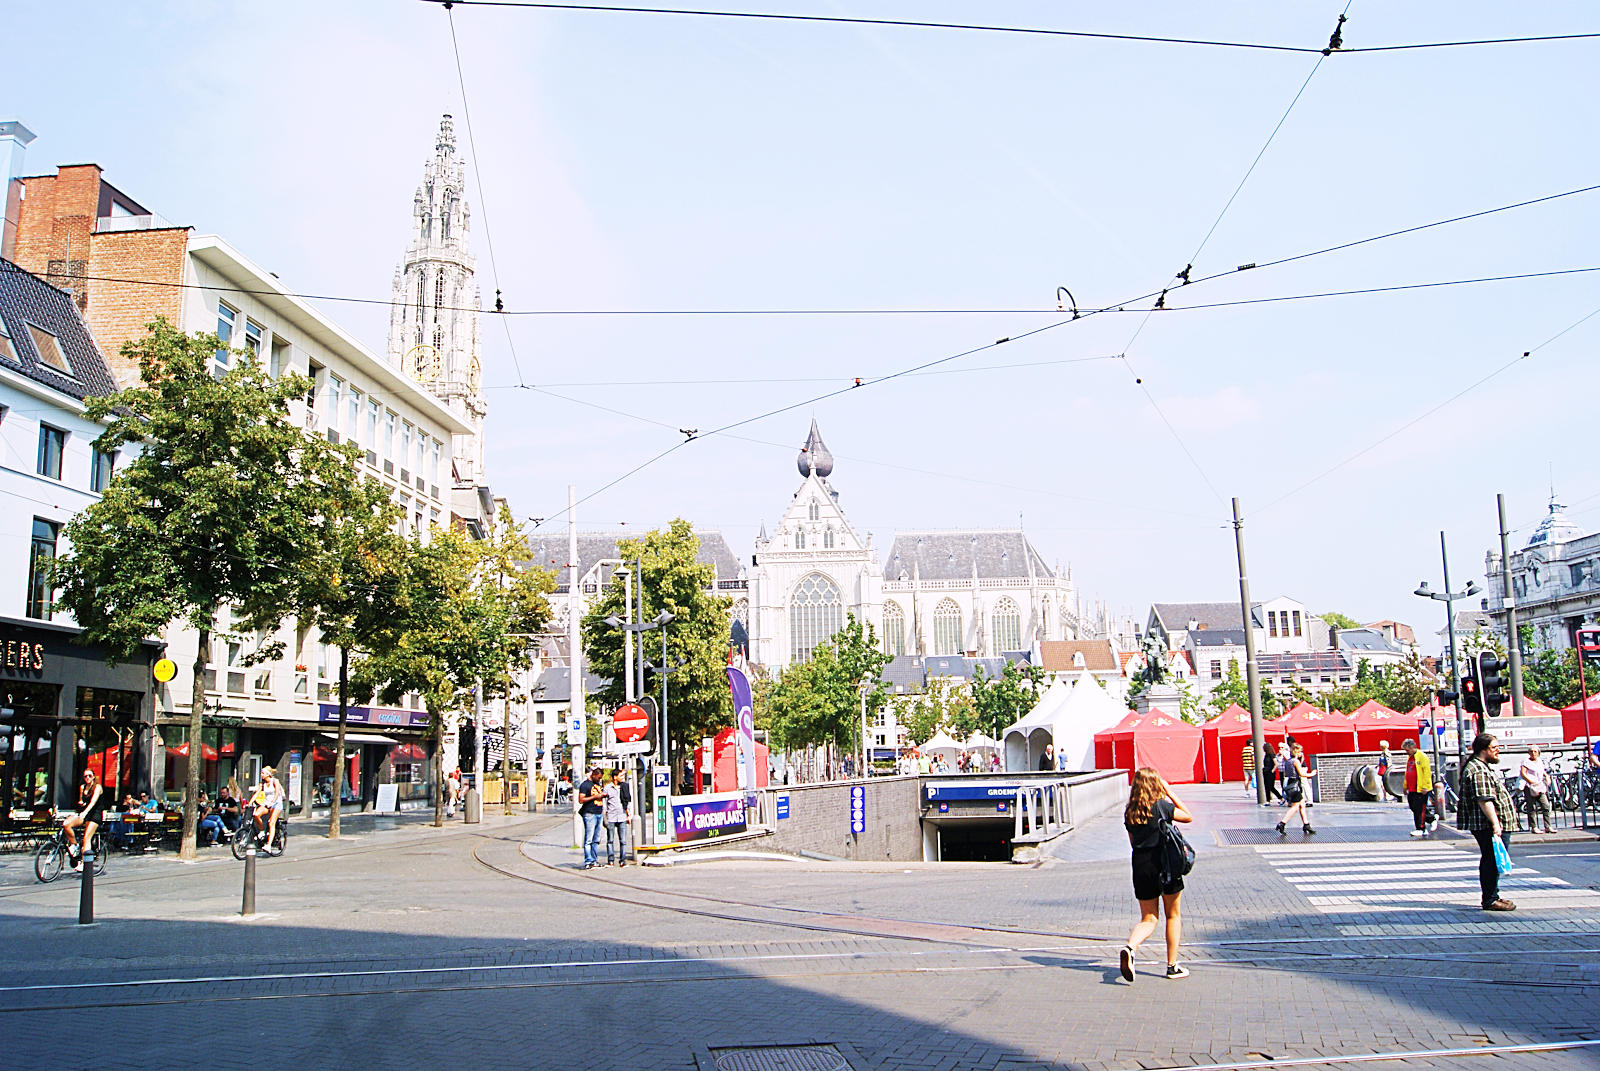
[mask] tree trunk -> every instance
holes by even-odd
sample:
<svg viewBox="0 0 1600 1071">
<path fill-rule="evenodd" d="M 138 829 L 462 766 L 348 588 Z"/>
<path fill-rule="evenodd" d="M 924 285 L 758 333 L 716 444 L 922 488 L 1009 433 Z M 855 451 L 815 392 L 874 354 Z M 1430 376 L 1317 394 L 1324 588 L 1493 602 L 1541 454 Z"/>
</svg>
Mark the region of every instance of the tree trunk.
<svg viewBox="0 0 1600 1071">
<path fill-rule="evenodd" d="M 511 723 L 509 700 L 503 704 L 503 738 L 504 750 L 502 762 L 502 788 L 503 810 L 504 815 L 509 816 L 513 813 L 511 803 L 510 777 Z"/>
<path fill-rule="evenodd" d="M 436 724 L 435 734 L 436 752 L 435 756 L 434 801 L 434 826 L 440 829 L 443 825 L 443 799 L 445 788 L 443 747 L 445 738 L 443 713 L 434 713 L 432 716 Z"/>
<path fill-rule="evenodd" d="M 340 805 L 342 796 L 345 761 L 345 741 L 347 718 L 347 687 L 348 647 L 340 647 L 339 713 L 334 765 L 335 769 L 331 794 L 328 839 L 337 839 L 340 835 Z"/>
<path fill-rule="evenodd" d="M 188 758 L 183 806 L 182 834 L 179 857 L 185 861 L 194 861 L 197 853 L 197 805 L 203 758 L 203 716 L 206 703 L 205 672 L 209 659 L 209 645 L 211 641 L 211 629 L 209 625 L 199 630 L 197 653 L 193 669 L 192 695 L 188 747 Z"/>
</svg>

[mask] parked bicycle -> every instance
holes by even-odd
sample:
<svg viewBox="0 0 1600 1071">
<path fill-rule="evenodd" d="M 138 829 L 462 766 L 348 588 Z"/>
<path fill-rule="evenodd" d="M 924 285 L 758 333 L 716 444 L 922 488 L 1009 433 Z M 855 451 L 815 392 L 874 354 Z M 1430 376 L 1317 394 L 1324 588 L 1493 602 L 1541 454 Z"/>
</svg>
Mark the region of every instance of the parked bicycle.
<svg viewBox="0 0 1600 1071">
<path fill-rule="evenodd" d="M 56 879 L 68 867 L 69 853 L 68 847 L 69 843 L 65 829 L 58 826 L 50 839 L 39 848 L 35 860 L 36 876 L 40 882 L 48 883 Z M 106 845 L 103 833 L 97 830 L 90 841 L 90 850 L 94 857 L 95 875 L 104 873 L 106 863 Z"/>
</svg>

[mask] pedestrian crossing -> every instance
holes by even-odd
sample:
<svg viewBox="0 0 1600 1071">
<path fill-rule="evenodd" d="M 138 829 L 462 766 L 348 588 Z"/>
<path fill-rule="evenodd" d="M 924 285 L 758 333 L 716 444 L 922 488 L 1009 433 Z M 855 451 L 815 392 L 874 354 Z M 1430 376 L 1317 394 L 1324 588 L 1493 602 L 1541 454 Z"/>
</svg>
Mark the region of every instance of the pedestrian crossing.
<svg viewBox="0 0 1600 1071">
<path fill-rule="evenodd" d="M 1480 907 L 1479 853 L 1436 843 L 1358 846 L 1314 847 L 1295 845 L 1258 846 L 1255 850 L 1315 907 L 1326 914 L 1436 910 L 1441 907 Z M 1524 908 L 1565 908 L 1600 909 L 1600 892 L 1575 886 L 1520 864 L 1500 879 L 1500 894 Z"/>
</svg>

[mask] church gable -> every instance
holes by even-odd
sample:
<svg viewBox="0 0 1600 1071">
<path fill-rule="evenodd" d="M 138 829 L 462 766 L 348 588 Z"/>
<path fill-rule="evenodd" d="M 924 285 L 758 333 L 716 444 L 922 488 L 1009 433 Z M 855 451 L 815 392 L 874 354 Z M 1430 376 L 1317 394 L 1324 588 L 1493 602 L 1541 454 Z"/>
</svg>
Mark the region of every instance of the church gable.
<svg viewBox="0 0 1600 1071">
<path fill-rule="evenodd" d="M 780 521 L 772 541 L 766 549 L 776 551 L 822 551 L 827 550 L 860 552 L 864 547 L 849 525 L 826 482 L 820 476 L 812 475 L 807 477 Z"/>
</svg>

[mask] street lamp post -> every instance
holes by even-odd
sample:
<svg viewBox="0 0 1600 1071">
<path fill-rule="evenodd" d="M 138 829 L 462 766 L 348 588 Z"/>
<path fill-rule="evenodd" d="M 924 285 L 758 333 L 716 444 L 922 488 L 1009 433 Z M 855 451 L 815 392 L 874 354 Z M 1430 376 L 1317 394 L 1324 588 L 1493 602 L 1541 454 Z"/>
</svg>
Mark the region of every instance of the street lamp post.
<svg viewBox="0 0 1600 1071">
<path fill-rule="evenodd" d="M 1453 687 L 1456 697 L 1454 704 L 1457 735 L 1458 778 L 1465 747 L 1464 730 L 1460 699 L 1461 677 L 1459 670 L 1457 646 L 1454 627 L 1455 619 L 1453 604 L 1455 600 L 1471 597 L 1481 590 L 1474 581 L 1470 581 L 1462 592 L 1451 592 L 1445 538 L 1445 533 L 1441 531 L 1440 538 L 1445 588 L 1445 592 L 1433 592 L 1426 580 L 1420 583 L 1414 594 L 1445 603 L 1447 608 L 1447 625 Z"/>
</svg>

